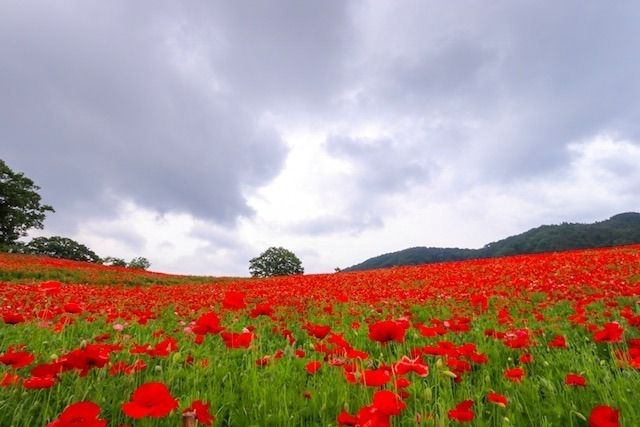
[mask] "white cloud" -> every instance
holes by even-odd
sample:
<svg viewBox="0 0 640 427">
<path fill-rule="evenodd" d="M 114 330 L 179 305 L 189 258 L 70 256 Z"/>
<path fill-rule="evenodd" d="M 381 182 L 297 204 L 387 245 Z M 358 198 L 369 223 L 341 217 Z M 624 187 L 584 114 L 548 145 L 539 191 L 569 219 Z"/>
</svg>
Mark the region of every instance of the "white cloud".
<svg viewBox="0 0 640 427">
<path fill-rule="evenodd" d="M 8 66 L 0 69 L 0 90 L 9 95 L 0 101 L 0 138 L 13 142 L 2 148 L 2 158 L 40 183 L 45 200 L 59 210 L 47 220 L 45 233 L 70 235 L 104 256 L 146 256 L 159 271 L 246 275 L 248 260 L 271 245 L 286 246 L 301 256 L 309 272 L 331 271 L 382 253 L 417 245 L 475 247 L 543 223 L 599 220 L 624 210 L 638 210 L 640 121 L 639 45 L 627 41 L 637 39 L 640 8 L 630 2 L 615 8 L 605 3 L 584 9 L 577 1 L 560 4 L 498 2 L 446 4 L 410 0 L 400 8 L 394 1 L 292 3 L 251 7 L 238 3 L 194 2 L 180 6 L 165 4 L 151 8 L 130 3 L 84 3 L 75 7 L 31 10 L 18 1 L 0 5 L 0 50 Z"/>
</svg>

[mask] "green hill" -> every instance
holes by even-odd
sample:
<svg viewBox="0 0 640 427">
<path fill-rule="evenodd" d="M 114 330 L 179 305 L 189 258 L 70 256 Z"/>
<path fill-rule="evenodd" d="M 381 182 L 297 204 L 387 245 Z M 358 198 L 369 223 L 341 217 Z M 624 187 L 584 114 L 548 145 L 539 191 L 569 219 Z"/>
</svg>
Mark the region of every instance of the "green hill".
<svg viewBox="0 0 640 427">
<path fill-rule="evenodd" d="M 636 243 L 640 243 L 640 213 L 630 212 L 616 215 L 606 220 L 590 224 L 572 223 L 564 223 L 557 225 L 544 225 L 527 231 L 523 233 L 490 243 L 478 249 L 415 247 L 374 257 L 363 262 L 345 269 L 342 271 L 356 271 L 404 265 L 413 265 L 436 262 L 495 257 L 520 254 L 602 247 Z"/>
</svg>

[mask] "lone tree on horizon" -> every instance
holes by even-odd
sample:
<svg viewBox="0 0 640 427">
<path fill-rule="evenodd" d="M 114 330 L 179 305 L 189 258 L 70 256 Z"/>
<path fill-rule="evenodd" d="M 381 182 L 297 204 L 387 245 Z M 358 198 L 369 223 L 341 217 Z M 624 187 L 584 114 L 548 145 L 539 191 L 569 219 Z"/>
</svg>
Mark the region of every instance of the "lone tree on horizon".
<svg viewBox="0 0 640 427">
<path fill-rule="evenodd" d="M 250 260 L 249 271 L 252 277 L 265 277 L 282 276 L 300 274 L 304 273 L 301 261 L 293 252 L 281 247 L 271 247 L 257 257 Z"/>
</svg>

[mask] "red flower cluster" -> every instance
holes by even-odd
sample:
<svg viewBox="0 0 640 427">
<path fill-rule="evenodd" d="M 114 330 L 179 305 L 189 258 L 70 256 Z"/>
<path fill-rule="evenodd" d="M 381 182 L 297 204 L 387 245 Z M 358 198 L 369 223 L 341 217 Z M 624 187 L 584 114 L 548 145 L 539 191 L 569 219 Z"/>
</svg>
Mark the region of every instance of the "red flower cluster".
<svg viewBox="0 0 640 427">
<path fill-rule="evenodd" d="M 384 390 L 375 393 L 373 397 L 373 401 L 371 405 L 362 407 L 355 416 L 343 411 L 338 415 L 337 420 L 339 426 L 362 426 L 381 427 L 390 426 L 390 417 L 398 415 L 406 408 L 406 405 L 398 395 L 390 391 Z"/>
<path fill-rule="evenodd" d="M 166 416 L 178 407 L 178 403 L 171 395 L 166 385 L 158 382 L 150 382 L 142 385 L 135 390 L 130 401 L 123 404 L 122 409 L 125 414 L 131 418 L 138 419 L 146 417 L 159 418 Z"/>
<path fill-rule="evenodd" d="M 101 410 L 100 406 L 90 401 L 86 401 L 73 404 L 64 409 L 64 410 L 57 419 L 48 424 L 47 427 L 107 427 L 107 422 L 99 418 Z"/>
</svg>

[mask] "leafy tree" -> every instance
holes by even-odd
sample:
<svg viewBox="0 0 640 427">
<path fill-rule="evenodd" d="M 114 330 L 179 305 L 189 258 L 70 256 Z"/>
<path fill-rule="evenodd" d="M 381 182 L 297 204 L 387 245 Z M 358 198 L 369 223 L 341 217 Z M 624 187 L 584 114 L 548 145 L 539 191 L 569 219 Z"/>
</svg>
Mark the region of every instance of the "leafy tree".
<svg viewBox="0 0 640 427">
<path fill-rule="evenodd" d="M 300 274 L 304 273 L 301 261 L 293 252 L 281 247 L 271 247 L 257 257 L 250 260 L 249 270 L 252 277 L 267 277 Z"/>
<path fill-rule="evenodd" d="M 113 266 L 121 267 L 125 267 L 127 266 L 127 262 L 123 259 L 122 258 L 112 257 L 109 256 L 103 259 L 103 264 Z"/>
<path fill-rule="evenodd" d="M 25 235 L 30 228 L 43 228 L 43 222 L 47 211 L 55 212 L 51 206 L 41 204 L 41 197 L 37 192 L 40 188 L 30 179 L 23 174 L 12 171 L 0 158 L 0 246 L 9 246 L 20 237 Z"/>
<path fill-rule="evenodd" d="M 102 261 L 100 257 L 86 246 L 75 241 L 69 238 L 58 236 L 50 237 L 39 237 L 32 239 L 29 243 L 25 245 L 23 251 L 27 253 L 79 261 L 85 261 L 99 263 Z"/>
<path fill-rule="evenodd" d="M 141 257 L 138 257 L 134 258 L 129 262 L 127 266 L 130 268 L 141 269 L 145 270 L 149 268 L 151 264 L 150 263 L 147 258 Z"/>
</svg>

